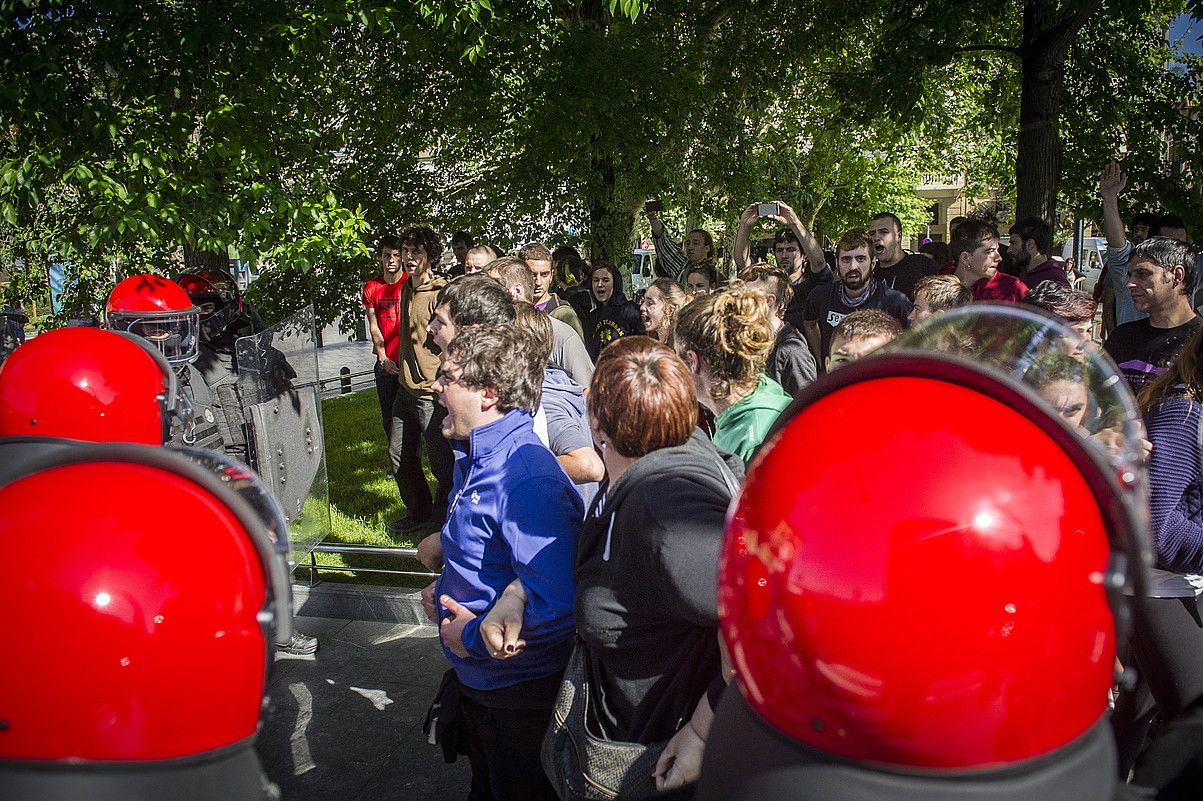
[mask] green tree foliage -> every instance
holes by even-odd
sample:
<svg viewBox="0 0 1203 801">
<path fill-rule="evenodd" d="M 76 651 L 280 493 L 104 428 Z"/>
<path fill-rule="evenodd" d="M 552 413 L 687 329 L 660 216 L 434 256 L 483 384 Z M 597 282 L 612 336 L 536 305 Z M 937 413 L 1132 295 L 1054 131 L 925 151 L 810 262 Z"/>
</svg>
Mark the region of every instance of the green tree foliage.
<svg viewBox="0 0 1203 801">
<path fill-rule="evenodd" d="M 1126 149 L 1147 175 L 1148 203 L 1182 207 L 1195 195 L 1198 125 L 1177 108 L 1198 102 L 1199 63 L 1164 38 L 1169 21 L 1184 9 L 1181 0 L 989 0 L 971 7 L 948 1 L 921 4 L 855 0 L 838 6 L 846 23 L 853 18 L 867 21 L 866 48 L 873 54 L 869 63 L 837 76 L 851 99 L 848 110 L 857 119 L 884 116 L 904 127 L 919 126 L 925 140 L 969 171 L 972 185 L 1011 198 L 1019 215 L 1034 213 L 1057 221 L 1058 203 L 1088 213 L 1097 203 L 1097 175 L 1103 163 Z M 1176 144 L 1176 158 L 1166 161 L 1166 147 L 1156 143 L 1168 135 Z M 942 116 L 950 139 L 932 132 Z M 947 117 L 950 106 L 959 106 L 961 111 Z"/>
<path fill-rule="evenodd" d="M 670 227 L 707 226 L 726 241 L 742 209 L 756 200 L 784 199 L 828 238 L 884 209 L 900 215 L 909 234 L 922 230 L 925 203 L 912 190 L 925 174 L 965 174 L 974 195 L 1014 198 L 1027 191 L 1015 179 L 1030 53 L 1062 22 L 1075 26 L 1064 47 L 1061 101 L 1055 119 L 1063 160 L 1049 175 L 1067 209 L 1091 212 L 1098 167 L 1124 147 L 1136 185 L 1133 203 L 1190 211 L 1197 206 L 1199 125 L 1184 104 L 1197 103 L 1198 66 L 1164 41 L 1164 29 L 1181 0 L 984 0 L 980 3 L 804 0 L 414 0 L 301 0 L 19 2 L 0 0 L 0 61 L 8 79 L 0 89 L 0 260 L 23 256 L 29 268 L 15 276 L 13 295 L 32 296 L 51 256 L 74 263 L 78 280 L 68 312 L 97 301 L 116 273 L 179 269 L 179 253 L 236 251 L 267 266 L 254 297 L 273 318 L 314 301 L 323 321 L 352 305 L 355 286 L 375 269 L 369 251 L 379 233 L 426 221 L 444 233 L 463 228 L 507 249 L 533 239 L 575 244 L 624 264 L 647 198 L 663 198 Z"/>
<path fill-rule="evenodd" d="M 0 211 L 5 225 L 0 244 L 0 258 L 23 257 L 32 273 L 42 276 L 51 257 L 73 264 L 81 283 L 66 313 L 79 313 L 110 280 L 110 270 L 120 275 L 147 269 L 171 270 L 178 248 L 224 253 L 230 245 L 275 261 L 303 265 L 360 248 L 361 213 L 339 201 L 327 179 L 337 143 L 337 117 L 330 113 L 329 75 L 337 65 L 326 61 L 326 40 L 345 19 L 331 16 L 346 3 L 237 2 L 209 3 L 96 1 L 92 2 L 4 2 L 0 8 L 0 66 L 6 77 L 0 96 Z"/>
</svg>

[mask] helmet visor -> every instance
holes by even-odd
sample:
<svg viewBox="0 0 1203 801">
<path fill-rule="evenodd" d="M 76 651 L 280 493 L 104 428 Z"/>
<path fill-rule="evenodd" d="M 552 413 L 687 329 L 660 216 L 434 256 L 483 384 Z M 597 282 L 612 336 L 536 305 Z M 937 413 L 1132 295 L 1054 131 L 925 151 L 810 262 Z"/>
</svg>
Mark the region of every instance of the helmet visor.
<svg viewBox="0 0 1203 801">
<path fill-rule="evenodd" d="M 973 304 L 944 312 L 903 333 L 885 349 L 949 352 L 992 367 L 1034 390 L 1052 412 L 1082 436 L 1083 440 L 1131 486 L 1142 484 L 1145 451 L 1142 421 L 1133 395 L 1110 358 L 1071 323 L 1032 307 L 1013 305 Z"/>
<path fill-rule="evenodd" d="M 126 331 L 151 343 L 165 356 L 170 364 L 176 366 L 196 360 L 199 328 L 198 314 L 193 311 L 179 314 L 158 314 L 109 312 L 108 319 L 110 327 L 115 330 Z"/>
</svg>

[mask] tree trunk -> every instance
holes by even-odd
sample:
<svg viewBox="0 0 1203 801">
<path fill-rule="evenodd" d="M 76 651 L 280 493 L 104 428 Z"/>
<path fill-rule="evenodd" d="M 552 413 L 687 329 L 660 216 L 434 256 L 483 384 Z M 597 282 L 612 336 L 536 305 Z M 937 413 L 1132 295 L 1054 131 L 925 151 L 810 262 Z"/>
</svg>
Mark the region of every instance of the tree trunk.
<svg viewBox="0 0 1203 801">
<path fill-rule="evenodd" d="M 215 269 L 225 273 L 230 272 L 228 253 L 223 251 L 203 251 L 184 246 L 184 267 L 186 271 L 193 272 L 204 269 Z"/>
<path fill-rule="evenodd" d="M 628 278 L 632 262 L 632 246 L 635 222 L 635 212 L 625 204 L 625 198 L 616 197 L 616 170 L 613 155 L 604 151 L 595 137 L 591 137 L 592 166 L 591 185 L 587 195 L 589 199 L 589 222 L 588 243 L 591 260 L 606 259 L 615 265 Z M 581 0 L 579 18 L 603 30 L 608 26 L 607 4 L 602 0 Z"/>
<path fill-rule="evenodd" d="M 1085 22 L 1098 6 L 1101 0 L 1090 0 L 1074 13 L 1060 17 L 1055 0 L 1024 0 L 1022 43 L 1019 48 L 1021 67 L 1020 121 L 1017 142 L 1016 177 L 1017 200 L 1015 213 L 1016 219 L 1033 215 L 1055 225 L 1062 153 L 1059 131 L 1059 112 L 1064 83 L 1064 72 L 1071 44 Z"/>
<path fill-rule="evenodd" d="M 616 195 L 615 168 L 611 157 L 594 157 L 592 164 L 595 183 L 591 196 L 590 207 L 589 247 L 591 259 L 607 259 L 625 273 L 630 269 L 634 222 L 634 213 L 626 207 Z"/>
<path fill-rule="evenodd" d="M 1051 223 L 1055 222 L 1062 153 L 1059 132 L 1059 111 L 1063 87 L 1064 57 L 1055 57 L 1046 50 L 1035 48 L 1023 54 L 1020 118 L 1017 143 L 1016 180 L 1017 198 L 1015 219 L 1033 216 Z"/>
</svg>

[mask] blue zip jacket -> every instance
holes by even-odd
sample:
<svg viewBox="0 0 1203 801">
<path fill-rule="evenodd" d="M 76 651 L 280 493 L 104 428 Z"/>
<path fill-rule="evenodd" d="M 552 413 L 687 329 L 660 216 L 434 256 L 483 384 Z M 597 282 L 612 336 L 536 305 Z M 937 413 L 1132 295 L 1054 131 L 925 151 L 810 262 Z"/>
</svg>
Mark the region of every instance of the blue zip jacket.
<svg viewBox="0 0 1203 801">
<path fill-rule="evenodd" d="M 463 629 L 463 643 L 470 656 L 462 659 L 443 647 L 462 684 L 480 690 L 494 690 L 550 675 L 566 667 L 573 645 L 574 557 L 584 512 L 580 496 L 550 450 L 536 436 L 530 411 L 510 410 L 501 419 L 472 430 L 469 441 L 450 441 L 456 457 L 448 519 L 441 532 L 445 561 L 435 597 L 447 595 L 472 610 L 478 616 Z M 507 660 L 495 660 L 489 655 L 479 630 L 481 620 L 514 577 L 520 578 L 528 596 L 522 632 L 526 647 L 522 654 Z M 449 614 L 440 606 L 440 621 Z"/>
</svg>

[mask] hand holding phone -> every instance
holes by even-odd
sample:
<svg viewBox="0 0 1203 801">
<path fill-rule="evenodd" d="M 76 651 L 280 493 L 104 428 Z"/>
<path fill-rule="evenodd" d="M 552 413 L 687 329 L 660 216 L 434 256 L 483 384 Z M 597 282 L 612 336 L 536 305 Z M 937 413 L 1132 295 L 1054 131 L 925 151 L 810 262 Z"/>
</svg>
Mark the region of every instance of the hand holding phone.
<svg viewBox="0 0 1203 801">
<path fill-rule="evenodd" d="M 645 203 L 644 208 L 645 213 L 652 214 L 660 212 L 663 208 L 663 203 L 659 200 L 652 200 Z"/>
<path fill-rule="evenodd" d="M 780 214 L 780 208 L 778 203 L 772 202 L 774 203 L 762 203 L 758 204 L 758 213 L 761 218 L 769 218 L 778 217 Z"/>
</svg>

